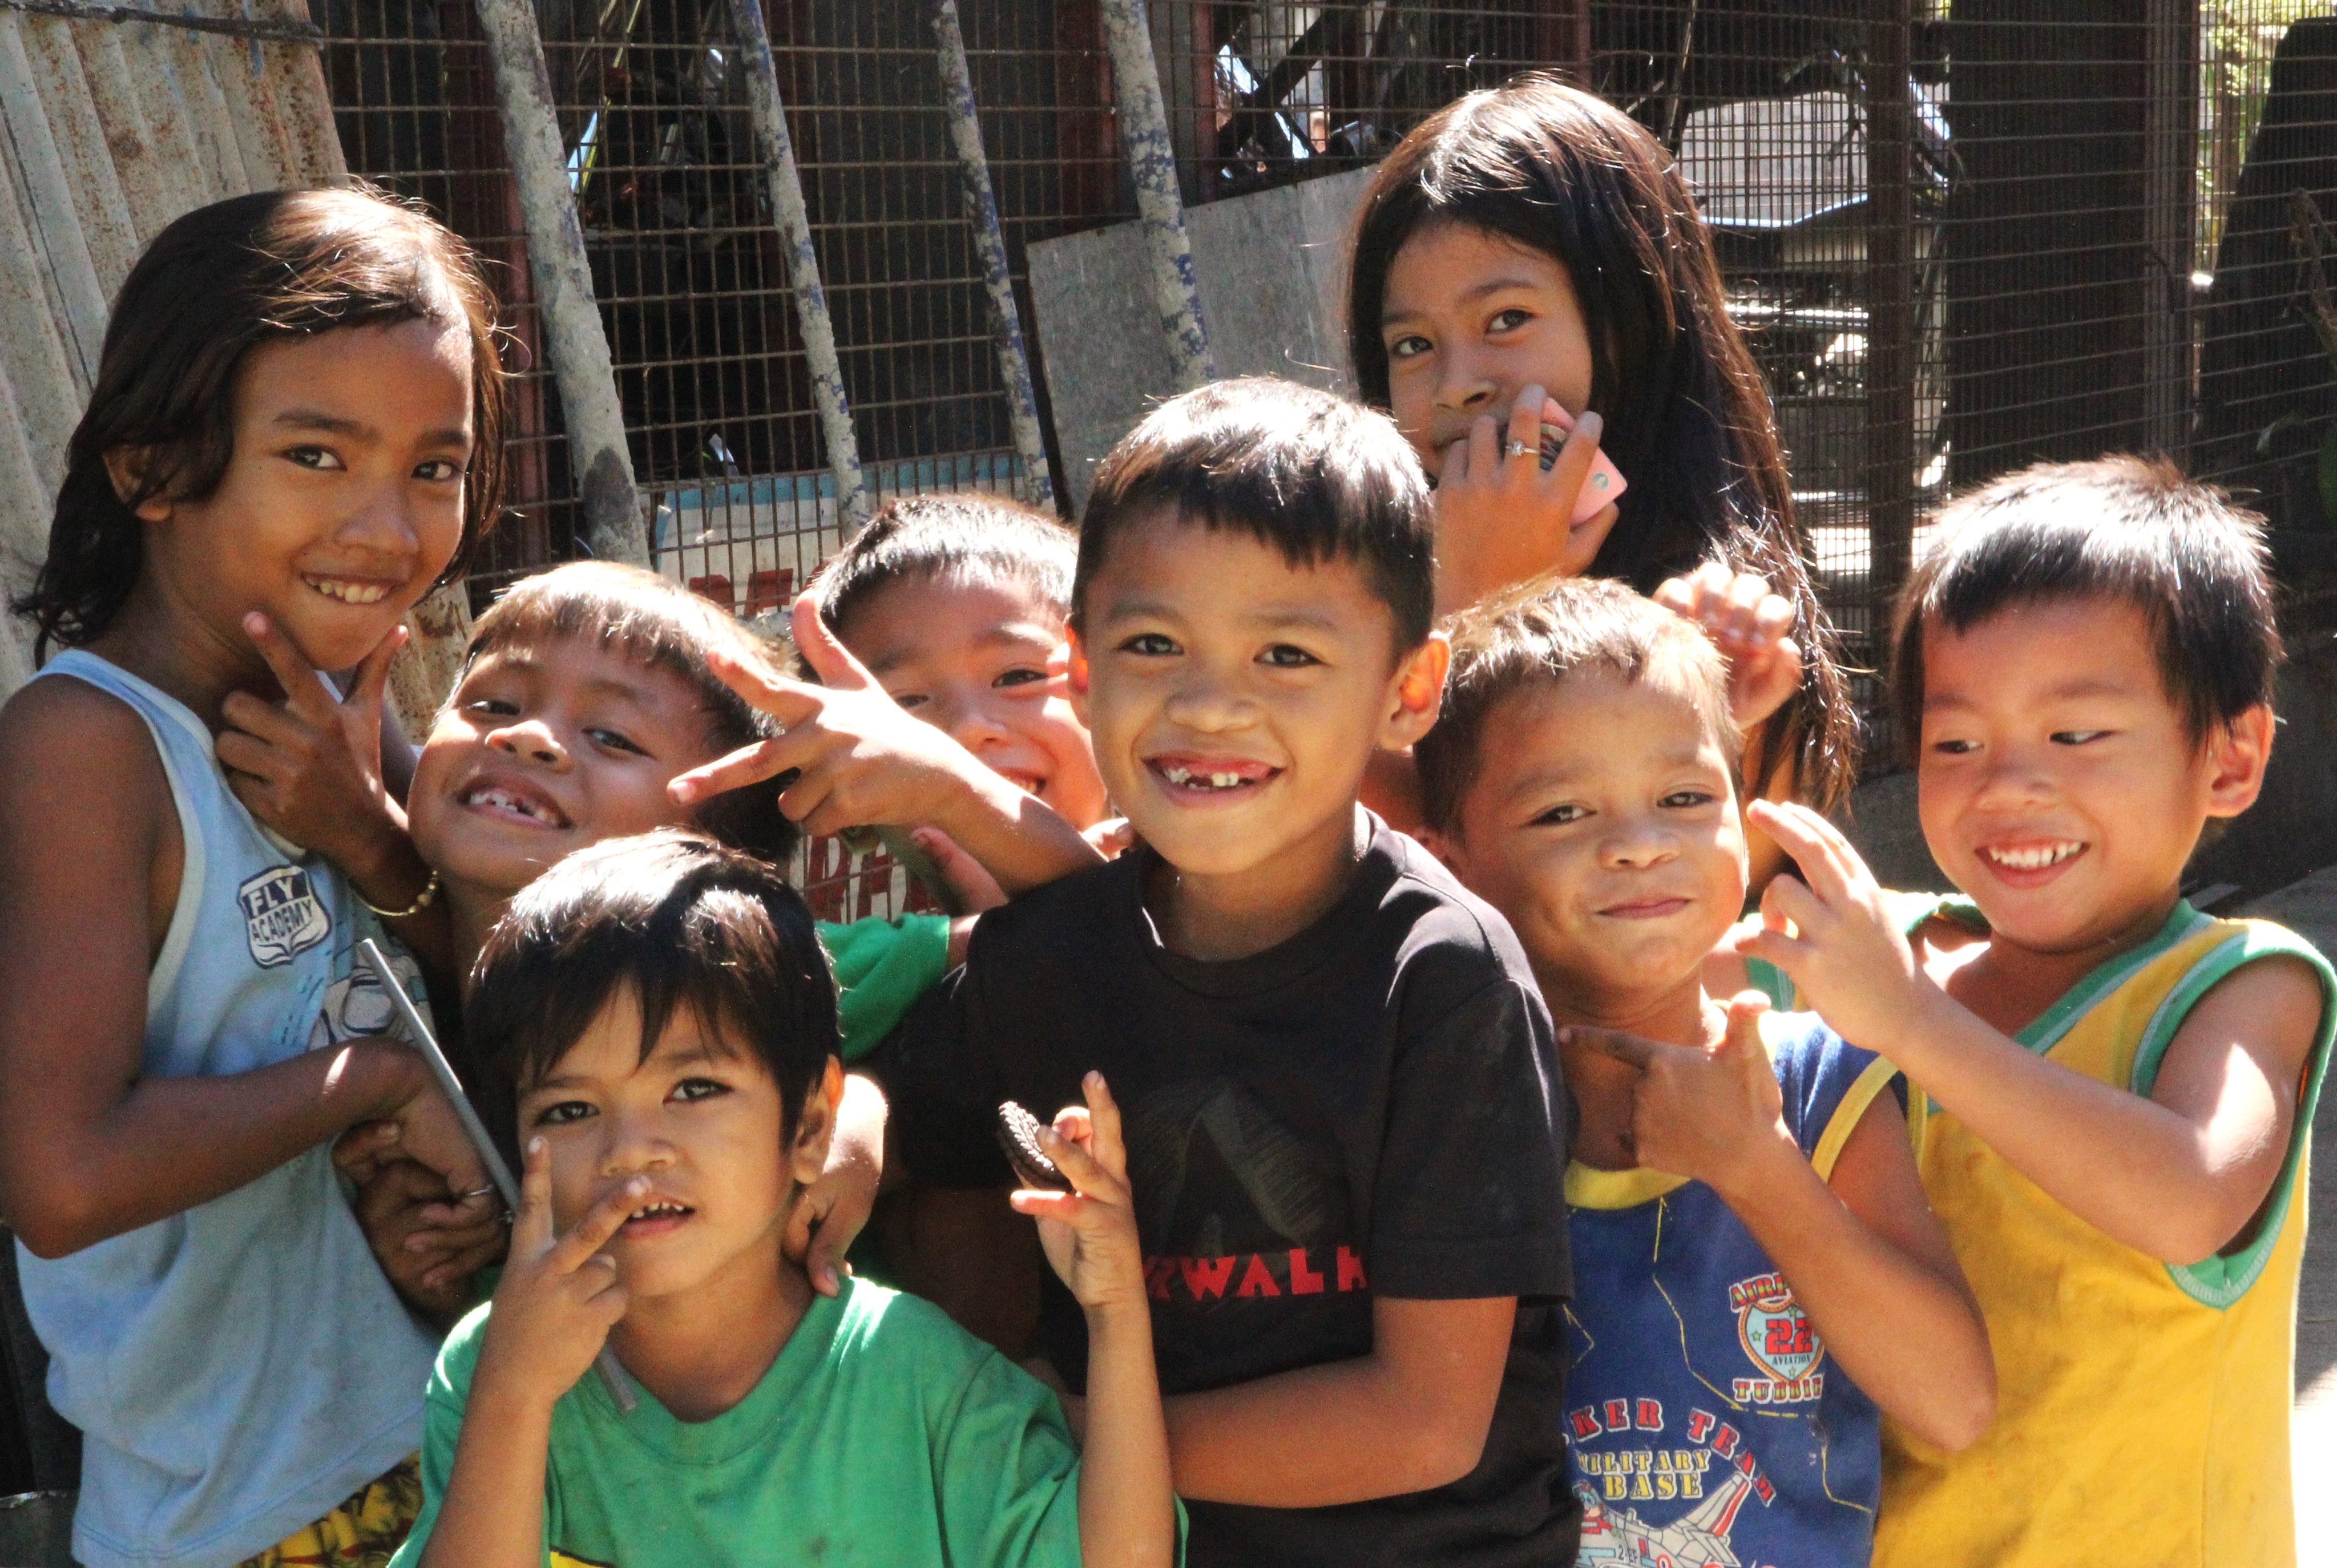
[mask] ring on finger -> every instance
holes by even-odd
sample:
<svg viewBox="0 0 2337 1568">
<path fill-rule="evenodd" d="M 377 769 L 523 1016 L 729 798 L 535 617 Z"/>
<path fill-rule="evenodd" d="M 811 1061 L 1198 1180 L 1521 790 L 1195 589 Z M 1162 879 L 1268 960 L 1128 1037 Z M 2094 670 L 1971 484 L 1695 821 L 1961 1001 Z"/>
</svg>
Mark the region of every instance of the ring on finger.
<svg viewBox="0 0 2337 1568">
<path fill-rule="evenodd" d="M 1511 440 L 1503 447 L 1504 454 L 1510 458 L 1516 458 L 1537 449 L 1523 441 Z"/>
<path fill-rule="evenodd" d="M 492 1182 L 464 1192 L 458 1194 L 458 1201 L 464 1201 L 489 1196 L 496 1193 L 498 1189 Z"/>
</svg>

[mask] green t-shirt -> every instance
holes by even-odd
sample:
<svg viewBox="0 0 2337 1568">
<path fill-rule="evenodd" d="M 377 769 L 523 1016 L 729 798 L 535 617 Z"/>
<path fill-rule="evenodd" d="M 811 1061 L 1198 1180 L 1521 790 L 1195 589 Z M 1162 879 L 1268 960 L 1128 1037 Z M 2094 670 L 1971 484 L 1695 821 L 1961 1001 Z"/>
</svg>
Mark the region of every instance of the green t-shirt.
<svg viewBox="0 0 2337 1568">
<path fill-rule="evenodd" d="M 910 914 L 895 920 L 869 918 L 844 924 L 820 922 L 817 936 L 830 956 L 838 989 L 838 1019 L 842 1057 L 847 1064 L 858 1061 L 890 1034 L 911 1006 L 946 973 L 949 920 L 944 915 Z"/>
<path fill-rule="evenodd" d="M 817 1297 L 758 1385 L 735 1407 L 700 1424 L 679 1421 L 644 1389 L 632 1414 L 621 1415 L 599 1378 L 587 1374 L 555 1406 L 543 1510 L 547 1563 L 561 1568 L 718 1568 L 718 1564 L 870 1564 L 884 1568 L 1079 1567 L 1078 1456 L 1054 1395 L 926 1301 L 846 1278 L 838 1298 Z M 461 1419 L 491 1305 L 464 1318 L 442 1350 L 428 1389 L 422 1466 L 426 1497 L 419 1521 L 390 1568 L 417 1564 L 448 1484 Z"/>
</svg>

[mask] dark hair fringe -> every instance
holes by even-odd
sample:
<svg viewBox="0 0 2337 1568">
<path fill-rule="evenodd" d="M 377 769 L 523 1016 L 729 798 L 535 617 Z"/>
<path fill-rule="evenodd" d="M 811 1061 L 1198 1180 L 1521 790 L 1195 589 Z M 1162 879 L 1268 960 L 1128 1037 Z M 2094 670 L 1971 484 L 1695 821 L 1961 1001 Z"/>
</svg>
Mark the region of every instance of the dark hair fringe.
<svg viewBox="0 0 2337 1568">
<path fill-rule="evenodd" d="M 1041 598 L 1061 617 L 1069 617 L 1078 535 L 1053 514 L 992 492 L 968 492 L 898 497 L 888 502 L 823 566 L 809 586 L 826 624 L 841 638 L 855 616 L 885 589 L 897 583 L 970 571 L 987 580 L 1021 584 Z"/>
<path fill-rule="evenodd" d="M 630 989 L 641 1013 L 640 1059 L 647 1061 L 670 1022 L 686 1009 L 706 1028 L 746 1047 L 772 1076 L 781 1093 L 787 1135 L 791 1136 L 807 1096 L 839 1048 L 835 982 L 810 911 L 776 867 L 699 835 L 669 831 L 601 842 L 568 856 L 517 894 L 478 955 L 464 1019 L 488 1125 L 518 1168 L 517 1104 L 529 1086 L 551 1072 L 621 991 Z"/>
<path fill-rule="evenodd" d="M 504 484 L 507 388 L 497 350 L 494 297 L 472 250 L 418 207 L 362 184 L 355 188 L 251 193 L 185 213 L 160 232 L 137 260 L 115 299 L 88 406 L 71 438 L 44 560 L 29 592 L 10 606 L 36 623 L 35 659 L 54 645 L 79 647 L 103 635 L 123 608 L 143 562 L 143 528 L 135 509 L 160 494 L 199 502 L 215 492 L 232 461 L 237 382 L 247 354 L 258 345 L 347 327 L 391 326 L 417 318 L 465 326 L 472 340 L 474 443 L 466 479 L 463 535 L 440 582 L 455 580 L 500 509 Z M 117 493 L 104 459 L 123 450 L 143 453 L 139 483 L 128 498 Z"/>
<path fill-rule="evenodd" d="M 1082 518 L 1072 599 L 1075 625 L 1084 613 L 1086 591 L 1117 533 L 1149 514 L 1164 511 L 1188 522 L 1248 535 L 1275 549 L 1295 568 L 1336 560 L 1356 561 L 1393 618 L 1399 652 L 1425 641 L 1433 616 L 1432 519 L 1427 485 L 1414 453 L 1385 416 L 1309 386 L 1257 375 L 1217 382 L 1164 403 L 1112 448 L 1100 464 Z"/>
<path fill-rule="evenodd" d="M 523 579 L 505 591 L 475 623 L 465 657 L 464 670 L 495 652 L 574 640 L 597 644 L 640 666 L 670 674 L 692 689 L 708 718 L 707 744 L 717 755 L 777 735 L 776 722 L 746 702 L 714 673 L 707 655 L 719 648 L 750 663 L 768 663 L 769 648 L 728 612 L 658 573 L 624 563 L 580 560 Z M 694 824 L 724 844 L 777 864 L 785 864 L 799 842 L 800 830 L 777 809 L 778 790 L 768 783 L 726 792 L 700 804 L 693 815 Z"/>
<path fill-rule="evenodd" d="M 1891 690 L 1902 749 L 1911 763 L 1920 755 L 1924 692 L 1923 636 L 1932 624 L 1961 633 L 2008 609 L 2042 603 L 2097 598 L 2130 603 L 2146 618 L 2161 680 L 2195 744 L 2252 708 L 2271 704 L 2285 651 L 2278 628 L 2264 521 L 2216 486 L 2190 480 L 2166 457 L 2112 455 L 2084 462 L 2037 463 L 1969 491 L 1941 509 L 1936 541 L 1910 577 L 1898 601 L 1892 633 Z"/>
<path fill-rule="evenodd" d="M 1830 620 L 1819 602 L 1765 385 L 1729 314 L 1709 234 L 1668 152 L 1623 112 L 1546 73 L 1529 73 L 1450 103 L 1414 128 L 1381 165 L 1359 207 L 1350 253 L 1347 336 L 1359 389 L 1374 406 L 1389 406 L 1389 366 L 1381 326 L 1389 273 L 1405 241 L 1439 223 L 1464 224 L 1553 258 L 1567 268 L 1589 329 L 1594 370 L 1589 404 L 1605 417 L 1604 449 L 1628 480 L 1618 517 L 1589 571 L 1624 580 L 1643 593 L 1712 558 L 1762 576 L 1795 608 L 1794 635 L 1805 660 L 1803 689 L 1760 732 L 1765 767 L 1793 756 L 1798 793 L 1824 805 L 1847 794 L 1857 765 L 1857 723 Z"/>
<path fill-rule="evenodd" d="M 1414 747 L 1427 820 L 1442 833 L 1455 829 L 1464 797 L 1480 773 L 1486 722 L 1503 698 L 1529 686 L 1599 672 L 1635 685 L 1650 676 L 1675 677 L 1734 774 L 1741 761 L 1725 662 L 1707 638 L 1692 624 L 1611 579 L 1548 577 L 1511 589 L 1463 612 L 1451 623 L 1452 658 L 1438 723 Z"/>
</svg>

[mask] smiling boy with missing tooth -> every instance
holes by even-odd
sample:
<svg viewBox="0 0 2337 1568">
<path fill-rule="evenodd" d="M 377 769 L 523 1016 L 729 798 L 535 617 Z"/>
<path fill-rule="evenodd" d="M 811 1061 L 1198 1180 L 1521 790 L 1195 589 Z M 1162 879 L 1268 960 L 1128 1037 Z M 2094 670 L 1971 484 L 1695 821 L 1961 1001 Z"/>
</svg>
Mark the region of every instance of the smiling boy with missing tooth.
<svg viewBox="0 0 2337 1568">
<path fill-rule="evenodd" d="M 1104 779 L 1142 847 L 983 915 L 963 968 L 869 1062 L 894 1098 L 893 1145 L 914 1182 L 975 1188 L 1007 1179 L 989 1127 L 999 1099 L 1051 1105 L 1098 1067 L 1121 1099 L 1178 1490 L 1188 1501 L 1191 1563 L 1541 1564 L 1572 1559 L 1577 1509 L 1566 1486 L 1557 1301 L 1570 1287 L 1562 1201 L 1566 1105 L 1546 1013 L 1510 929 L 1422 850 L 1356 804 L 1374 753 L 1411 744 L 1435 720 L 1446 646 L 1432 633 L 1428 493 L 1415 458 L 1384 418 L 1301 386 L 1253 379 L 1221 384 L 1168 403 L 1116 447 L 1100 470 L 1080 531 L 1071 683 Z M 1055 1368 L 1074 1378 L 1084 1361 L 1076 1310 L 1051 1292 L 1041 1331 Z"/>
</svg>

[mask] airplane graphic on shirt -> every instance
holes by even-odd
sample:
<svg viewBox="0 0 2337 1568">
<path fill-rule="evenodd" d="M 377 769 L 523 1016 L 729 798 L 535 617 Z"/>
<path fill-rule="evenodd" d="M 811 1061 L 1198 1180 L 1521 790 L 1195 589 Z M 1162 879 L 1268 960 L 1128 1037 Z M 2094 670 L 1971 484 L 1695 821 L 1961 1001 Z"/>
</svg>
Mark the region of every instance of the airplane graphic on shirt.
<svg viewBox="0 0 2337 1568">
<path fill-rule="evenodd" d="M 1575 1489 L 1584 1506 L 1578 1568 L 1745 1568 L 1730 1545 L 1734 1524 L 1753 1484 L 1742 1473 L 1733 1473 L 1695 1509 L 1665 1525 L 1646 1524 L 1633 1509 L 1610 1507 L 1589 1487 L 1578 1483 Z"/>
</svg>

